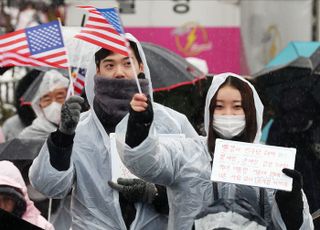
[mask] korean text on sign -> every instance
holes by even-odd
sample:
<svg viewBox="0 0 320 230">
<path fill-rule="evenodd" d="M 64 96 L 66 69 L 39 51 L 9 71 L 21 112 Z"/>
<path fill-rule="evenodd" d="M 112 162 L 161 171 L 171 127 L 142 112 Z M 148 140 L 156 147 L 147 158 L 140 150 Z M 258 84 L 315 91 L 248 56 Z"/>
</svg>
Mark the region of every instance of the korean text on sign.
<svg viewBox="0 0 320 230">
<path fill-rule="evenodd" d="M 296 149 L 292 148 L 288 148 L 255 144 L 217 139 L 216 144 L 212 169 L 211 180 L 216 181 L 241 184 L 282 190 L 291 191 L 292 187 L 292 179 L 285 175 L 282 171 L 283 168 L 294 169 Z"/>
</svg>

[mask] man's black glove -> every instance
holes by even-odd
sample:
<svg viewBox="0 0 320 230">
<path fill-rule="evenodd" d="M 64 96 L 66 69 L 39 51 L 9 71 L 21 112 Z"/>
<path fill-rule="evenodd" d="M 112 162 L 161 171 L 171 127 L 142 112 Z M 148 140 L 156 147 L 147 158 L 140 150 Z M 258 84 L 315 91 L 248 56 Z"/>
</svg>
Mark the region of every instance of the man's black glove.
<svg viewBox="0 0 320 230">
<path fill-rule="evenodd" d="M 84 101 L 84 99 L 79 96 L 72 96 L 66 100 L 62 107 L 61 112 L 61 121 L 59 127 L 59 129 L 62 133 L 70 135 L 74 134 L 76 128 L 79 121 L 81 108 L 81 105 Z"/>
<path fill-rule="evenodd" d="M 140 202 L 146 202 L 151 204 L 157 194 L 157 189 L 155 185 L 151 183 L 143 181 L 144 180 L 138 179 L 132 179 L 118 178 L 117 183 L 111 182 L 113 181 L 108 181 L 109 186 L 114 189 L 120 192 L 128 201 L 133 203 Z"/>
<path fill-rule="evenodd" d="M 136 122 L 140 124 L 147 124 L 152 122 L 153 118 L 153 110 L 152 103 L 150 99 L 150 97 L 149 96 L 147 102 L 148 106 L 145 111 L 141 112 L 138 112 L 134 111 L 130 106 L 129 113 L 129 119 L 131 119 Z"/>
<path fill-rule="evenodd" d="M 153 115 L 154 115 L 151 101 L 148 97 L 148 106 L 146 110 L 142 112 L 138 112 L 134 111 L 130 106 L 129 113 L 129 115 L 127 129 L 126 137 L 125 142 L 132 148 L 136 147 L 137 146 L 145 140 L 149 133 L 149 131 L 151 124 L 153 120 Z"/>
<path fill-rule="evenodd" d="M 281 191 L 277 191 L 275 196 L 281 215 L 283 220 L 286 225 L 287 229 L 294 230 L 299 229 L 302 224 L 303 220 L 303 205 L 302 194 L 301 190 L 303 185 L 302 175 L 298 171 L 285 168 L 282 171 L 282 172 L 293 179 L 292 192 Z"/>
</svg>

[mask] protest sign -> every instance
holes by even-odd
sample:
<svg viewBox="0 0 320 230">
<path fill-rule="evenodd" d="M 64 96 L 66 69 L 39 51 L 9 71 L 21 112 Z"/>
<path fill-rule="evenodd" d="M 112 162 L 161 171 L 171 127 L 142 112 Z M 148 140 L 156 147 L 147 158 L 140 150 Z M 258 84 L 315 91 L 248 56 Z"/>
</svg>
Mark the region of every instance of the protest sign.
<svg viewBox="0 0 320 230">
<path fill-rule="evenodd" d="M 296 149 L 292 148 L 279 147 L 241 142 L 218 139 L 217 138 L 212 169 L 211 180 L 215 181 L 233 183 L 254 186 L 291 191 L 292 187 L 292 178 L 289 177 L 282 173 L 282 169 L 285 168 L 294 169 Z"/>
<path fill-rule="evenodd" d="M 110 136 L 111 152 L 111 156 L 112 174 L 112 181 L 116 182 L 118 178 L 138 178 L 130 172 L 122 162 L 117 151 L 116 144 L 116 137 L 115 133 L 111 133 Z"/>
</svg>

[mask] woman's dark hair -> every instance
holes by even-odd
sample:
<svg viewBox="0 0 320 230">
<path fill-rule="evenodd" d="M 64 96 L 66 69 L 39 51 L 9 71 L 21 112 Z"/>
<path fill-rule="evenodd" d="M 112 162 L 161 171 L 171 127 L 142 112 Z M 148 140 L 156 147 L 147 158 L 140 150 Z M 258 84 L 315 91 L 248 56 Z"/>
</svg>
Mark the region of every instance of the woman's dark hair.
<svg viewBox="0 0 320 230">
<path fill-rule="evenodd" d="M 219 90 L 225 86 L 230 86 L 234 88 L 239 90 L 242 100 L 242 106 L 245 114 L 245 118 L 246 124 L 244 131 L 242 132 L 237 140 L 245 142 L 253 142 L 255 138 L 257 131 L 257 126 L 256 111 L 254 102 L 253 93 L 249 85 L 245 82 L 237 78 L 232 76 L 228 76 L 226 80 L 219 88 L 216 93 L 211 100 L 209 108 L 209 116 L 208 139 L 208 148 L 213 157 L 215 146 L 215 141 L 217 137 L 217 133 L 214 130 L 212 126 L 213 119 L 213 115 L 216 105 L 217 95 Z"/>
<path fill-rule="evenodd" d="M 113 53 L 113 51 L 102 48 L 96 52 L 95 55 L 95 63 L 97 67 L 98 68 L 99 68 L 101 60 L 102 60 Z M 139 53 L 138 48 L 136 43 L 132 41 L 129 41 L 130 47 L 131 47 L 138 62 L 140 65 L 142 62 L 142 60 Z"/>
</svg>

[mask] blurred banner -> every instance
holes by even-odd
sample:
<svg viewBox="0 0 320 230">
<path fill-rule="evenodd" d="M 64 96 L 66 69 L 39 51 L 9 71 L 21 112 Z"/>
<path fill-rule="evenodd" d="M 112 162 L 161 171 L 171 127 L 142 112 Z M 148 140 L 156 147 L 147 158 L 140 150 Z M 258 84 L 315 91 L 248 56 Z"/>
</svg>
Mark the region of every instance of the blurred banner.
<svg viewBox="0 0 320 230">
<path fill-rule="evenodd" d="M 239 6 L 236 4 L 226 4 L 227 1 L 189 0 L 155 0 L 151 1 L 135 0 L 121 0 L 117 1 L 108 1 L 108 3 L 103 5 L 98 1 L 89 1 L 85 4 L 104 8 L 118 5 L 123 23 L 126 32 L 130 32 L 142 42 L 151 42 L 169 49 L 183 57 L 196 57 L 206 60 L 208 64 L 209 73 L 219 73 L 229 71 L 240 74 L 245 72 L 246 67 L 243 56 L 243 50 L 241 40 Z M 71 18 L 67 18 L 67 25 L 80 26 L 82 16 L 85 12 L 74 8 L 70 8 L 70 12 L 66 15 L 76 15 Z M 83 1 L 76 1 L 77 6 Z"/>
<path fill-rule="evenodd" d="M 241 29 L 242 39 L 244 44 L 247 63 L 248 63 L 250 72 L 252 74 L 257 72 L 264 68 L 268 62 L 274 58 L 282 49 L 286 47 L 288 42 L 293 41 L 311 41 L 312 37 L 312 0 L 289 1 L 285 0 L 261 0 L 257 1 L 247 0 L 239 0 L 241 20 Z"/>
</svg>

